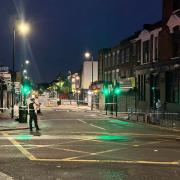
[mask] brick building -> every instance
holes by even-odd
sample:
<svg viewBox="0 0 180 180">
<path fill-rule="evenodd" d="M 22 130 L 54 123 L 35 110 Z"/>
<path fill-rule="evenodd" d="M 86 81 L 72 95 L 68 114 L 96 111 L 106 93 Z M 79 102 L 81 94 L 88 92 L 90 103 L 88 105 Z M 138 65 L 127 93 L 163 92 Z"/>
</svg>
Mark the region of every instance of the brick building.
<svg viewBox="0 0 180 180">
<path fill-rule="evenodd" d="M 155 105 L 158 99 L 161 99 L 162 104 L 166 104 L 166 110 L 170 112 L 180 112 L 180 75 L 179 71 L 180 63 L 180 7 L 179 1 L 165 0 L 163 2 L 163 11 L 162 20 L 154 24 L 149 24 L 144 26 L 144 28 L 139 35 L 137 39 L 140 43 L 141 49 L 141 56 L 139 60 L 139 64 L 136 68 L 137 90 L 138 90 L 137 105 L 138 109 L 144 111 L 151 111 L 155 109 Z"/>
<path fill-rule="evenodd" d="M 159 21 L 153 24 L 145 24 L 142 30 L 127 38 L 114 47 L 107 49 L 103 49 L 99 51 L 98 61 L 99 61 L 98 69 L 99 81 L 104 82 L 105 81 L 111 83 L 110 90 L 114 83 L 118 81 L 121 85 L 123 92 L 118 101 L 119 105 L 119 111 L 127 111 L 128 107 L 136 108 L 138 111 L 149 112 L 155 109 L 155 104 L 159 98 L 163 104 L 166 103 L 168 112 L 180 112 L 180 0 L 163 0 L 163 9 L 162 20 Z M 103 96 L 100 96 L 100 104 L 104 104 Z M 114 103 L 113 96 L 110 101 Z M 103 106 L 99 105 L 102 109 Z"/>
</svg>

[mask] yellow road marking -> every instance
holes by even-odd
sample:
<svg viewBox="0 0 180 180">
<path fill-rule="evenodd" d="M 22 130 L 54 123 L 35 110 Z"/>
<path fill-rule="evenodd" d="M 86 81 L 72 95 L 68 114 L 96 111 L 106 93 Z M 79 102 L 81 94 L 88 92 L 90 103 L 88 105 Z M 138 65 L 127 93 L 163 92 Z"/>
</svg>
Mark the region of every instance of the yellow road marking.
<svg viewBox="0 0 180 180">
<path fill-rule="evenodd" d="M 30 152 L 25 149 L 15 140 L 10 138 L 8 134 L 8 133 L 3 132 L 3 134 L 2 132 L 3 136 L 7 138 L 16 148 L 30 160 L 37 160 L 36 157 L 33 156 Z"/>
<path fill-rule="evenodd" d="M 9 137 L 8 133 L 2 132 L 3 136 L 7 138 L 16 148 L 30 160 L 35 161 L 41 161 L 58 162 L 71 162 L 88 163 L 116 163 L 133 164 L 141 164 L 158 165 L 180 165 L 180 161 L 163 161 L 165 162 L 159 161 L 150 161 L 132 160 L 98 160 L 90 159 L 92 160 L 76 159 L 67 158 L 65 159 L 49 159 L 43 158 L 41 159 L 34 156 L 28 151 L 21 146 L 17 141 Z M 96 154 L 98 154 L 97 152 Z"/>
</svg>

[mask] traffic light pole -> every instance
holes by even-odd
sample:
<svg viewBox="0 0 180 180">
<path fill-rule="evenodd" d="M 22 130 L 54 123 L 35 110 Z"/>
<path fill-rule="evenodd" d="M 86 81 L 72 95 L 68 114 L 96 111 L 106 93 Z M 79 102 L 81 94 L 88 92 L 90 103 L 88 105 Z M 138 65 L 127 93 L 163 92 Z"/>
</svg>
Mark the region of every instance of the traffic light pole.
<svg viewBox="0 0 180 180">
<path fill-rule="evenodd" d="M 117 96 L 118 97 L 116 94 L 116 118 L 117 116 L 118 106 L 117 101 L 118 103 L 117 98 L 118 100 Z"/>
<path fill-rule="evenodd" d="M 107 114 L 107 97 L 105 95 L 105 104 L 106 116 Z"/>
<path fill-rule="evenodd" d="M 15 87 L 15 35 L 16 31 L 15 33 L 15 28 L 13 28 L 13 59 L 12 66 L 13 64 L 12 71 L 12 92 L 11 105 L 12 103 L 11 117 L 13 120 L 14 116 L 14 101 Z"/>
</svg>

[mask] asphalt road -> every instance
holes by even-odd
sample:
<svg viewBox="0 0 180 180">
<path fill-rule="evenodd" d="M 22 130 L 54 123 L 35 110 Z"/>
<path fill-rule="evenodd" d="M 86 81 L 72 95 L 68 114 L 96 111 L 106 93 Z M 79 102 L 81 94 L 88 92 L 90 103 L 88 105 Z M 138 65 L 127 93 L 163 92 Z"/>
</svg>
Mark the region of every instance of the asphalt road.
<svg viewBox="0 0 180 180">
<path fill-rule="evenodd" d="M 180 180 L 180 133 L 157 128 L 151 126 L 127 122 L 107 117 L 98 113 L 86 112 L 58 111 L 50 110 L 44 112 L 39 121 L 40 126 L 42 130 L 40 133 L 36 133 L 30 134 L 28 130 L 23 130 L 0 132 L 0 180 L 8 179 L 27 180 L 31 179 L 40 180 L 67 180 L 112 180 L 170 180 Z"/>
</svg>

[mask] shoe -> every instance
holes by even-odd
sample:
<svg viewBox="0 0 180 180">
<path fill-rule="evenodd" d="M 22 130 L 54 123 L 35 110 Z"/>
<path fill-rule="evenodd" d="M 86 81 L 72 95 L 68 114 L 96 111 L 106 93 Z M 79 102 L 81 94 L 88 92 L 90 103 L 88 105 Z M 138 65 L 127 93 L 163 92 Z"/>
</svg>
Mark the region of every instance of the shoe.
<svg viewBox="0 0 180 180">
<path fill-rule="evenodd" d="M 36 130 L 36 131 L 40 131 L 42 129 L 39 128 L 37 129 Z"/>
</svg>

